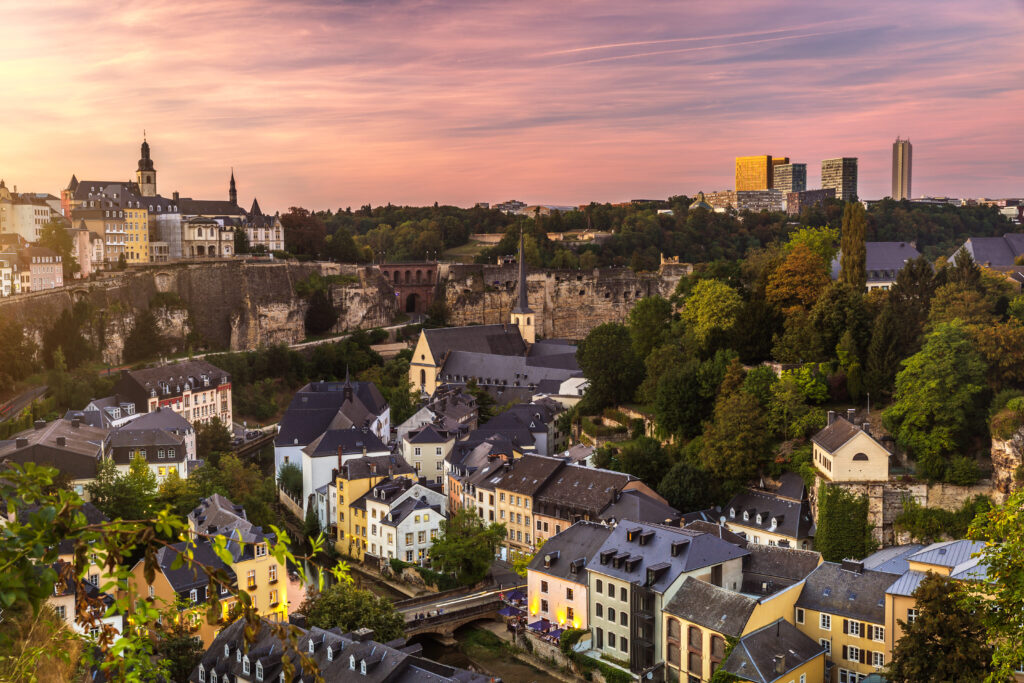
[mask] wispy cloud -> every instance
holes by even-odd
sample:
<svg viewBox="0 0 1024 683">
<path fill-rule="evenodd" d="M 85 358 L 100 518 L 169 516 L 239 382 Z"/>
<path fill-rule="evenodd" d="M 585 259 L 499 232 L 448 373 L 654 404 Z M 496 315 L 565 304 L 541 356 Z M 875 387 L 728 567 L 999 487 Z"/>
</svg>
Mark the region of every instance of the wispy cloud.
<svg viewBox="0 0 1024 683">
<path fill-rule="evenodd" d="M 610 2 L 455 2 L 448 0 L 334 1 L 200 0 L 144 4 L 58 2 L 35 6 L 0 0 L 7 32 L 0 44 L 0 73 L 4 74 L 0 176 L 22 188 L 55 192 L 71 174 L 124 178 L 133 174 L 142 128 L 148 129 L 163 191 L 195 196 L 224 196 L 229 166 L 234 166 L 243 198 L 257 193 L 263 206 L 284 209 L 293 204 L 330 208 L 388 201 L 404 203 L 495 201 L 511 197 L 565 203 L 687 193 L 730 186 L 735 154 L 783 153 L 816 169 L 819 159 L 848 154 L 861 159 L 861 193 L 869 197 L 887 194 L 890 142 L 899 133 L 915 143 L 915 193 L 1018 195 L 1024 181 L 1024 139 L 1019 134 L 1019 112 L 1024 110 L 1024 47 L 1018 38 L 1024 25 L 1024 6 L 1013 0 L 987 0 L 984 6 L 911 0 L 900 4 L 869 2 L 845 8 L 769 0 L 723 3 Z"/>
</svg>

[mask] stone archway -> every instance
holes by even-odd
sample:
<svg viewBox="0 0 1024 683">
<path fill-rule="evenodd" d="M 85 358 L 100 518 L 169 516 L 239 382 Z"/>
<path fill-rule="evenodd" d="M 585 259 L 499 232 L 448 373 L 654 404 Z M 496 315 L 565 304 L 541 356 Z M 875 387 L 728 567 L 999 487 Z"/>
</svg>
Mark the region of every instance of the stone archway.
<svg viewBox="0 0 1024 683">
<path fill-rule="evenodd" d="M 419 296 L 415 293 L 410 293 L 406 298 L 405 312 L 409 313 L 413 313 L 417 312 L 417 308 L 419 301 Z"/>
</svg>

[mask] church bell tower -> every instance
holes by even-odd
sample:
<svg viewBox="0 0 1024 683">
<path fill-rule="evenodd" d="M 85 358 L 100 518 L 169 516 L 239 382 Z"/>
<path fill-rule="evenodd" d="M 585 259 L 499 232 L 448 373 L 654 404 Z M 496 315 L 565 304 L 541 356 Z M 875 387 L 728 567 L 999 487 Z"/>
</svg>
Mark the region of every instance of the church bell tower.
<svg viewBox="0 0 1024 683">
<path fill-rule="evenodd" d="M 517 288 L 518 292 L 518 301 L 511 313 L 511 323 L 519 328 L 523 340 L 528 344 L 532 344 L 536 342 L 535 316 L 533 311 L 529 308 L 526 275 L 526 267 L 524 255 L 524 235 L 521 229 L 518 262 L 519 272 Z"/>
<path fill-rule="evenodd" d="M 150 148 L 144 136 L 144 140 L 141 146 L 141 157 L 138 164 L 136 179 L 141 195 L 145 197 L 149 197 L 156 196 L 157 192 L 156 179 L 156 173 L 152 159 L 150 157 Z"/>
</svg>

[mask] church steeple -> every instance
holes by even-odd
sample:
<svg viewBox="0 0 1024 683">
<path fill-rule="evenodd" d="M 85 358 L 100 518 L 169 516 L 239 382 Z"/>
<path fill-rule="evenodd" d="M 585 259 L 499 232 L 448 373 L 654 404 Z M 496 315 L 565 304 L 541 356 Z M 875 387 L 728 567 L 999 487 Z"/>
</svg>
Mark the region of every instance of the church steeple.
<svg viewBox="0 0 1024 683">
<path fill-rule="evenodd" d="M 155 196 L 157 194 L 156 183 L 156 173 L 153 161 L 150 156 L 150 148 L 145 137 L 141 146 L 141 154 L 136 175 L 136 179 L 141 195 L 145 197 Z"/>
<path fill-rule="evenodd" d="M 229 200 L 232 205 L 237 205 L 237 195 L 236 184 L 232 167 L 229 188 Z"/>
<path fill-rule="evenodd" d="M 526 343 L 532 344 L 536 341 L 536 336 L 534 312 L 529 308 L 524 247 L 524 234 L 521 227 L 518 264 L 517 304 L 511 311 L 511 323 L 519 327 L 521 335 Z"/>
</svg>

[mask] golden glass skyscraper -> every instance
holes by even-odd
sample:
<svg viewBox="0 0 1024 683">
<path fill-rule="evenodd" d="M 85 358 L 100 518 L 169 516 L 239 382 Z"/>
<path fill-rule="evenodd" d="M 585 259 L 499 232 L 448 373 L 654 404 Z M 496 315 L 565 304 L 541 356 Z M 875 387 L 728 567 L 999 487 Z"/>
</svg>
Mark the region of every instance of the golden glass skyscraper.
<svg viewBox="0 0 1024 683">
<path fill-rule="evenodd" d="M 776 165 L 789 163 L 789 157 L 774 157 L 770 155 L 757 155 L 759 156 L 736 157 L 735 162 L 735 191 L 764 190 L 773 188 L 773 170 Z"/>
<path fill-rule="evenodd" d="M 892 187 L 891 198 L 896 200 L 911 199 L 912 146 L 910 141 L 897 138 L 893 144 L 892 163 Z"/>
</svg>

